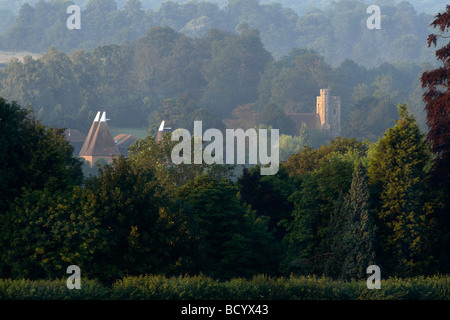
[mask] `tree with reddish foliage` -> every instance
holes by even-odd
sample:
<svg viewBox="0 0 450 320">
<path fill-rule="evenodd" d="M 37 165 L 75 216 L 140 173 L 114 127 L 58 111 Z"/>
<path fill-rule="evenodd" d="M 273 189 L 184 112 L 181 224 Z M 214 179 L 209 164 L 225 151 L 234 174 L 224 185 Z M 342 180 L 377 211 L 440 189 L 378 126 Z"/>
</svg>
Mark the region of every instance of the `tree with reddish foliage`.
<svg viewBox="0 0 450 320">
<path fill-rule="evenodd" d="M 433 166 L 431 178 L 436 190 L 442 193 L 443 197 L 443 205 L 440 217 L 440 223 L 442 234 L 441 242 L 443 255 L 439 258 L 444 269 L 450 268 L 450 196 L 450 93 L 449 89 L 450 67 L 450 42 L 436 51 L 436 58 L 443 63 L 439 68 L 429 71 L 423 73 L 421 77 L 422 87 L 426 89 L 423 98 L 426 104 L 425 109 L 427 113 L 427 123 L 429 130 L 427 138 L 430 144 L 431 150 L 435 153 L 436 157 Z M 430 34 L 428 37 L 428 47 L 432 45 L 437 46 L 438 38 L 446 39 L 450 37 L 448 34 L 450 27 L 450 5 L 446 5 L 446 12 L 436 14 L 434 21 L 430 25 L 439 30 L 439 34 Z"/>
</svg>

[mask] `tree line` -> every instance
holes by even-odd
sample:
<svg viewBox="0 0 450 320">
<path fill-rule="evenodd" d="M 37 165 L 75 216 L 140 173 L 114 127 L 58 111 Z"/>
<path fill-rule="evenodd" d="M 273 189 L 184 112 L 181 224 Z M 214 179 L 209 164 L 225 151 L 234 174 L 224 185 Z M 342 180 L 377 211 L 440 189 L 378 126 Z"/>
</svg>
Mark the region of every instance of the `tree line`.
<svg viewBox="0 0 450 320">
<path fill-rule="evenodd" d="M 31 111 L 0 98 L 0 276 L 4 278 L 60 278 L 69 264 L 79 265 L 87 277 L 109 282 L 127 275 L 158 274 L 203 274 L 220 279 L 247 277 L 261 273 L 272 275 L 301 274 L 316 274 L 338 279 L 366 278 L 365 268 L 373 263 L 381 267 L 383 277 L 407 277 L 448 272 L 450 259 L 449 178 L 449 88 L 447 75 L 450 69 L 450 43 L 436 50 L 436 57 L 442 66 L 422 73 L 420 78 L 429 130 L 424 134 L 406 104 L 399 104 L 397 121 L 374 142 L 362 141 L 352 138 L 336 138 L 317 148 L 305 146 L 281 165 L 278 175 L 261 176 L 258 168 L 244 168 L 241 175 L 233 179 L 233 167 L 210 165 L 173 165 L 169 158 L 173 144 L 168 134 L 159 143 L 151 135 L 132 146 L 128 158 L 120 157 L 111 164 L 102 166 L 97 177 L 83 177 L 80 160 L 76 158 L 61 129 L 45 126 L 35 119 Z M 450 18 L 450 5 L 444 13 L 436 15 L 432 25 L 438 33 L 429 35 L 428 46 L 436 46 L 438 38 L 447 36 Z"/>
<path fill-rule="evenodd" d="M 392 1 L 375 1 L 381 8 L 383 24 L 381 30 L 374 31 L 366 29 L 366 21 L 369 16 L 366 11 L 368 5 L 362 0 L 341 0 L 328 5 L 310 1 L 308 9 L 304 8 L 299 13 L 290 8 L 279 3 L 262 3 L 258 0 L 229 0 L 221 7 L 216 3 L 202 1 L 181 3 L 170 1 L 162 2 L 158 8 L 153 10 L 144 8 L 143 3 L 137 0 L 120 1 L 120 8 L 114 0 L 88 0 L 82 8 L 82 30 L 70 30 L 66 28 L 67 8 L 74 1 L 64 0 L 56 0 L 49 2 L 41 0 L 30 4 L 24 2 L 15 18 L 7 11 L 0 11 L 0 15 L 4 16 L 0 49 L 7 50 L 23 50 L 35 52 L 45 52 L 50 45 L 67 53 L 80 49 L 91 50 L 98 46 L 114 43 L 119 45 L 127 41 L 132 41 L 144 36 L 148 29 L 154 26 L 169 27 L 188 36 L 196 38 L 203 37 L 212 29 L 217 29 L 235 33 L 241 29 L 247 27 L 259 30 L 265 47 L 277 58 L 287 55 L 292 48 L 313 49 L 325 57 L 327 62 L 334 66 L 341 64 L 347 58 L 365 66 L 375 67 L 384 62 L 406 62 L 433 61 L 432 53 L 424 44 L 432 14 L 418 13 L 410 2 L 404 1 L 396 4 Z M 292 2 L 285 5 L 292 6 Z"/>
<path fill-rule="evenodd" d="M 277 60 L 265 49 L 258 31 L 254 29 L 242 28 L 238 34 L 215 30 L 200 38 L 192 38 L 167 27 L 153 27 L 140 39 L 121 45 L 109 45 L 99 46 L 90 51 L 80 50 L 67 54 L 52 47 L 39 58 L 25 57 L 23 61 L 14 58 L 0 71 L 0 94 L 24 106 L 31 106 L 35 116 L 45 124 L 60 127 L 75 128 L 85 132 L 99 108 L 107 111 L 113 125 L 117 127 L 147 127 L 153 134 L 163 119 L 174 128 L 191 128 L 194 120 L 203 120 L 208 127 L 223 129 L 222 118 L 235 118 L 243 128 L 263 125 L 281 129 L 282 134 L 295 137 L 300 134 L 291 121 L 285 116 L 284 112 L 310 113 L 315 112 L 316 99 L 321 88 L 330 88 L 333 95 L 341 97 L 342 136 L 364 138 L 376 141 L 386 129 L 392 126 L 397 115 L 396 107 L 399 103 L 408 102 L 411 110 L 416 116 L 422 128 L 426 128 L 419 74 L 428 68 L 413 64 L 394 64 L 384 63 L 375 68 L 366 68 L 351 60 L 347 60 L 337 67 L 331 67 L 319 53 L 306 49 L 294 49 L 287 55 Z M 321 142 L 321 136 L 310 132 L 314 141 Z M 259 122 L 255 122 L 255 113 L 261 114 Z"/>
<path fill-rule="evenodd" d="M 30 116 L 30 112 L 2 99 L 0 105 L 2 148 L 1 187 L 0 274 L 2 278 L 60 278 L 70 264 L 79 265 L 88 278 L 109 282 L 127 275 L 154 274 L 202 274 L 220 279 L 251 276 L 262 273 L 270 275 L 307 274 L 325 275 L 337 279 L 364 279 L 367 266 L 375 264 L 381 267 L 384 277 L 407 277 L 448 272 L 448 214 L 443 214 L 446 194 L 429 181 L 434 163 L 432 154 L 419 127 L 405 105 L 399 106 L 399 120 L 374 144 L 347 138 L 338 138 L 319 148 L 305 147 L 284 161 L 275 176 L 261 176 L 259 167 L 245 168 L 237 177 L 233 177 L 233 166 L 205 165 L 173 165 L 169 159 L 174 145 L 168 133 L 159 143 L 151 135 L 133 145 L 127 158 L 121 156 L 111 164 L 100 167 L 98 176 L 83 178 L 80 159 L 75 158 L 62 130 L 44 126 Z"/>
</svg>

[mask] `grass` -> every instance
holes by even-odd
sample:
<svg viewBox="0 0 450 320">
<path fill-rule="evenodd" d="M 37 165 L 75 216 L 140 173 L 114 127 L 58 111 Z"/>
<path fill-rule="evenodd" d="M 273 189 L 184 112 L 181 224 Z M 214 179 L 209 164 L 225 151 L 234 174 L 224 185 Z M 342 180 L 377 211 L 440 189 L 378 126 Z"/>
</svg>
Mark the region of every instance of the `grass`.
<svg viewBox="0 0 450 320">
<path fill-rule="evenodd" d="M 0 51 L 0 64 L 6 64 L 13 58 L 18 58 L 21 62 L 25 56 L 30 55 L 34 58 L 39 58 L 40 56 L 40 54 L 23 51 L 18 52 L 6 51 Z"/>
</svg>

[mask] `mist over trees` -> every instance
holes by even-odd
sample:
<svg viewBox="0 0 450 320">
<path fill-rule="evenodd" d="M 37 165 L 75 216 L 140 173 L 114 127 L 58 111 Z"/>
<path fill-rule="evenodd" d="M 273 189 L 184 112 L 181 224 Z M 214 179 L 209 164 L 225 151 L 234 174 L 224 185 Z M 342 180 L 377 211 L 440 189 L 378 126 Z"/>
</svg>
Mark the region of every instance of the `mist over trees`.
<svg viewBox="0 0 450 320">
<path fill-rule="evenodd" d="M 191 38 L 170 28 L 152 27 L 144 37 L 124 44 L 99 46 L 90 51 L 80 50 L 67 54 L 52 47 L 38 59 L 27 57 L 22 61 L 14 59 L 0 71 L 0 94 L 25 106 L 31 106 L 35 116 L 46 124 L 61 127 L 75 128 L 86 131 L 98 108 L 107 109 L 113 125 L 121 127 L 147 127 L 154 131 L 164 119 L 174 127 L 190 127 L 195 119 L 203 119 L 209 127 L 222 128 L 222 118 L 234 118 L 253 127 L 259 123 L 248 123 L 249 114 L 260 112 L 266 125 L 283 126 L 283 134 L 298 135 L 282 112 L 315 112 L 315 100 L 321 88 L 328 87 L 342 100 L 342 131 L 345 136 L 375 140 L 388 128 L 393 125 L 397 115 L 396 105 L 407 101 L 424 127 L 423 108 L 419 88 L 412 94 L 412 88 L 419 87 L 418 75 L 422 68 L 413 64 L 383 64 L 376 68 L 365 68 L 348 59 L 338 67 L 333 69 L 316 51 L 304 49 L 293 49 L 289 55 L 277 60 L 263 47 L 258 30 L 244 29 L 238 34 L 213 29 L 202 38 Z M 279 116 L 268 110 L 270 104 L 273 110 L 280 109 Z M 238 111 L 241 106 L 247 106 L 245 110 Z M 265 111 L 270 119 L 264 120 Z"/>
<path fill-rule="evenodd" d="M 1 35 L 0 50 L 23 50 L 42 53 L 52 46 L 67 53 L 79 49 L 92 50 L 98 45 L 119 44 L 142 37 L 153 26 L 169 27 L 186 35 L 196 38 L 206 35 L 211 28 L 235 33 L 244 28 L 253 28 L 259 30 L 264 47 L 277 58 L 287 55 L 293 47 L 312 49 L 324 56 L 326 61 L 333 66 L 337 66 L 347 58 L 365 66 L 377 66 L 383 62 L 404 62 L 433 61 L 432 53 L 423 42 L 428 33 L 428 26 L 432 18 L 432 14 L 419 12 L 408 2 L 379 1 L 383 23 L 382 28 L 375 33 L 365 27 L 366 21 L 369 16 L 366 12 L 367 4 L 361 0 L 343 0 L 324 5 L 318 2 L 319 8 L 309 7 L 312 3 L 304 3 L 310 8 L 300 13 L 291 8 L 292 3 L 267 3 L 257 0 L 232 0 L 220 7 L 215 3 L 203 1 L 197 2 L 179 2 L 166 1 L 153 10 L 145 6 L 146 2 L 137 0 L 122 1 L 108 0 L 90 0 L 82 3 L 82 30 L 68 30 L 65 26 L 68 15 L 66 11 L 67 7 L 74 2 L 67 0 L 58 0 L 50 2 L 41 1 L 26 3 L 21 6 L 13 23 L 11 11 L 0 11 L 0 15 L 5 16 Z"/>
<path fill-rule="evenodd" d="M 36 10 L 51 17 L 54 12 L 61 12 L 68 1 L 23 5 L 18 17 L 6 34 L 2 45 L 48 46 L 39 58 L 12 59 L 0 72 L 0 122 L 0 278 L 37 279 L 61 277 L 67 265 L 78 264 L 88 278 L 110 283 L 126 275 L 159 274 L 203 274 L 218 279 L 259 275 L 323 275 L 337 280 L 362 279 L 368 263 L 381 266 L 384 278 L 449 273 L 449 158 L 448 105 L 449 44 L 441 46 L 438 38 L 447 38 L 450 24 L 450 8 L 435 16 L 428 41 L 441 65 L 422 65 L 409 61 L 405 43 L 405 61 L 389 62 L 383 59 L 369 64 L 345 56 L 345 39 L 354 8 L 362 2 L 343 1 L 336 3 L 338 18 L 340 35 L 327 34 L 336 52 L 337 64 L 318 48 L 296 47 L 278 57 L 264 43 L 267 32 L 237 18 L 240 14 L 260 22 L 278 5 L 260 6 L 257 1 L 229 1 L 226 11 L 210 4 L 201 4 L 219 14 L 231 14 L 233 29 L 205 27 L 205 34 L 188 35 L 181 30 L 196 16 L 183 9 L 200 7 L 201 3 L 176 4 L 168 1 L 157 13 L 142 10 L 139 1 L 129 1 L 118 10 L 114 1 L 88 1 L 83 14 L 91 25 L 70 51 L 50 44 L 37 28 Z M 235 178 L 232 167 L 216 165 L 173 165 L 169 158 L 174 144 L 168 133 L 158 142 L 151 134 L 130 146 L 130 153 L 100 167 L 97 176 L 83 177 L 82 164 L 65 138 L 63 127 L 86 129 L 98 109 L 106 109 L 115 125 L 153 128 L 164 119 L 173 127 L 188 127 L 198 118 L 211 127 L 223 129 L 222 118 L 231 117 L 244 128 L 277 126 L 283 129 L 281 143 L 289 150 L 276 175 L 262 177 L 259 166 L 244 169 Z M 319 89 L 326 87 L 342 99 L 342 136 L 322 141 L 304 125 L 297 134 L 285 112 L 313 112 Z M 159 18 L 160 11 L 171 26 L 147 25 L 146 15 Z M 142 24 L 143 36 L 119 23 L 122 18 Z M 412 12 L 406 2 L 393 7 L 391 13 Z M 66 32 L 65 28 L 50 26 L 47 30 Z M 390 33 L 396 35 L 395 22 Z M 205 18 L 196 21 L 208 25 Z M 192 21 L 192 30 L 200 31 Z M 284 41 L 281 31 L 279 47 Z M 109 36 L 117 36 L 117 44 Z"/>
<path fill-rule="evenodd" d="M 21 5 L 15 20 L 9 11 L 0 11 L 5 18 L 0 22 L 10 27 L 1 29 L 0 50 L 27 50 L 42 53 L 40 60 L 13 60 L 0 71 L 0 94 L 25 106 L 31 105 L 37 118 L 50 125 L 85 129 L 98 108 L 107 108 L 116 126 L 150 127 L 153 131 L 164 116 L 176 126 L 184 125 L 200 117 L 219 128 L 223 118 L 233 117 L 233 110 L 244 105 L 252 105 L 251 112 L 261 112 L 267 104 L 277 105 L 283 112 L 313 112 L 319 89 L 327 87 L 342 100 L 342 135 L 375 140 L 395 122 L 397 104 L 407 102 L 422 129 L 426 129 L 419 73 L 432 67 L 424 62 L 436 63 L 425 41 L 432 15 L 418 12 L 408 3 L 381 2 L 383 27 L 375 32 L 366 28 L 366 6 L 363 1 L 344 0 L 316 9 L 308 9 L 301 16 L 288 7 L 257 1 L 232 0 L 220 5 L 210 2 L 164 2 L 156 9 L 149 9 L 149 2 L 136 0 L 120 1 L 111 0 L 75 2 L 82 5 L 82 30 L 67 30 L 66 25 L 68 0 L 45 1 L 41 0 Z M 178 116 L 189 113 L 189 119 Z M 172 114 L 166 113 L 168 105 Z"/>
</svg>

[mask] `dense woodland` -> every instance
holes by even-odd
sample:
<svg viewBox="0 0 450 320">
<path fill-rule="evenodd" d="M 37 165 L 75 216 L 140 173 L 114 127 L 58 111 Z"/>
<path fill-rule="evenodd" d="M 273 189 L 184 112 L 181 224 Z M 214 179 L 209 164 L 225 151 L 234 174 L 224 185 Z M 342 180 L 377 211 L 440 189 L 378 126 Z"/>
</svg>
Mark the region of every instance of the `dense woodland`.
<svg viewBox="0 0 450 320">
<path fill-rule="evenodd" d="M 307 44 L 309 40 L 293 41 L 291 36 L 283 37 L 280 30 L 274 28 L 274 40 L 287 39 L 286 54 L 277 58 L 276 50 L 284 47 L 279 43 L 268 44 L 267 21 L 273 20 L 279 23 L 289 21 L 281 16 L 290 10 L 276 5 L 260 5 L 256 2 L 231 1 L 226 10 L 204 2 L 179 5 L 169 2 L 145 21 L 150 12 L 142 9 L 139 1 L 128 1 L 119 11 L 112 1 L 110 6 L 106 6 L 107 1 L 89 1 L 83 15 L 83 26 L 81 30 L 69 30 L 63 27 L 32 24 L 66 23 L 60 16 L 67 6 L 67 2 L 54 1 L 50 3 L 41 1 L 34 6 L 24 5 L 13 25 L 6 31 L 0 44 L 6 49 L 44 51 L 39 59 L 14 60 L 2 68 L 0 75 L 0 94 L 8 99 L 33 108 L 36 117 L 48 125 L 76 128 L 86 132 L 98 108 L 107 110 L 113 127 L 149 127 L 152 133 L 163 117 L 173 127 L 190 127 L 195 119 L 202 119 L 210 127 L 221 128 L 223 118 L 238 117 L 244 127 L 252 127 L 249 114 L 265 110 L 281 116 L 266 116 L 270 123 L 262 124 L 281 127 L 287 139 L 298 134 L 277 109 L 287 112 L 315 112 L 315 100 L 320 88 L 330 88 L 333 95 L 341 96 L 343 136 L 376 140 L 387 128 L 392 126 L 397 116 L 396 105 L 407 102 L 422 129 L 426 129 L 419 75 L 433 66 L 423 63 L 421 48 L 426 48 L 427 29 L 431 16 L 415 13 L 406 3 L 390 8 L 393 23 L 399 27 L 379 30 L 381 34 L 370 33 L 366 28 L 360 28 L 376 50 L 370 49 L 373 59 L 365 52 L 361 52 L 362 61 L 345 50 L 354 47 L 364 48 L 363 43 L 355 43 L 355 39 L 363 41 L 365 37 L 351 36 L 353 27 L 339 31 L 338 22 L 348 20 L 338 16 L 326 23 L 331 27 L 328 42 L 323 31 L 314 35 L 318 29 L 316 22 L 310 21 L 310 27 L 301 28 L 310 39 L 322 43 L 319 47 Z M 193 35 L 185 31 L 183 21 L 191 18 L 189 12 L 203 12 L 206 7 L 217 13 L 214 17 L 215 24 L 205 28 L 201 35 Z M 341 11 L 356 15 L 357 21 L 365 22 L 361 3 L 357 5 L 347 1 L 340 1 L 319 21 L 326 21 Z M 397 56 L 384 46 L 395 43 L 394 38 L 403 37 L 407 31 L 413 33 L 417 38 L 411 51 L 406 44 L 400 46 Z M 257 10 L 251 16 L 261 24 L 248 22 L 242 15 L 249 10 Z M 176 17 L 178 26 L 165 22 L 164 16 Z M 319 146 L 322 138 L 313 136 L 314 146 Z M 125 19 L 121 24 L 113 19 Z M 302 17 L 295 17 L 297 25 Z M 53 29 L 58 35 L 49 33 Z M 299 33 L 294 39 L 303 37 Z M 331 57 L 324 49 L 332 52 Z"/>
<path fill-rule="evenodd" d="M 318 9 L 319 3 L 300 13 L 278 3 L 265 4 L 257 0 L 231 0 L 221 7 L 214 3 L 204 1 L 180 3 L 169 1 L 163 2 L 160 7 L 154 10 L 144 8 L 140 0 L 119 1 L 120 7 L 115 0 L 89 0 L 82 11 L 82 29 L 75 31 L 65 28 L 68 15 L 66 11 L 68 6 L 74 2 L 67 0 L 59 0 L 47 1 L 41 0 L 32 4 L 25 3 L 15 16 L 11 11 L 3 9 L 0 13 L 2 17 L 0 49 L 7 50 L 23 50 L 35 52 L 45 52 L 51 45 L 67 53 L 77 49 L 91 50 L 100 45 L 113 44 L 120 44 L 140 38 L 153 26 L 169 27 L 188 36 L 196 38 L 205 36 L 211 28 L 237 33 L 241 29 L 247 27 L 259 30 L 264 47 L 277 58 L 287 55 L 295 47 L 315 50 L 333 66 L 337 66 L 347 58 L 366 66 L 377 66 L 383 62 L 404 62 L 433 61 L 433 52 L 427 48 L 423 41 L 429 33 L 428 27 L 433 14 L 417 11 L 407 0 L 396 4 L 392 1 L 380 1 L 383 25 L 376 33 L 366 28 L 366 21 L 369 16 L 366 12 L 368 5 L 362 0 L 340 0 Z"/>
<path fill-rule="evenodd" d="M 420 40 L 436 54 L 434 66 L 422 66 L 409 62 L 363 66 L 349 59 L 334 67 L 317 51 L 299 47 L 278 59 L 263 46 L 260 30 L 242 24 L 236 32 L 214 29 L 199 37 L 191 37 L 170 27 L 153 26 L 143 36 L 121 44 L 107 44 L 68 53 L 51 46 L 39 59 L 14 60 L 2 68 L 0 102 L 0 278 L 61 278 L 71 263 L 80 266 L 85 276 L 108 283 L 127 275 L 162 274 L 166 275 L 201 274 L 217 279 L 252 276 L 256 274 L 281 275 L 323 275 L 336 279 L 365 279 L 367 265 L 375 264 L 381 267 L 383 278 L 448 273 L 450 265 L 450 184 L 450 95 L 448 84 L 450 68 L 450 44 L 440 45 L 450 26 L 450 6 L 432 19 L 432 34 Z M 234 166 L 204 165 L 171 165 L 170 156 L 173 144 L 168 133 L 160 143 L 151 135 L 131 146 L 129 154 L 99 168 L 98 176 L 83 177 L 82 164 L 63 135 L 64 127 L 86 129 L 101 106 L 119 126 L 148 126 L 150 134 L 161 119 L 169 120 L 172 127 L 191 127 L 195 119 L 203 120 L 210 127 L 221 128 L 223 117 L 236 117 L 244 127 L 271 126 L 281 128 L 286 142 L 300 145 L 273 176 L 261 176 L 259 167 L 245 168 L 236 176 Z M 341 95 L 344 126 L 342 136 L 325 142 L 305 128 L 295 133 L 283 111 L 313 112 L 319 88 L 330 87 L 334 95 Z M 262 123 L 252 123 L 250 114 L 260 111 Z"/>
</svg>

